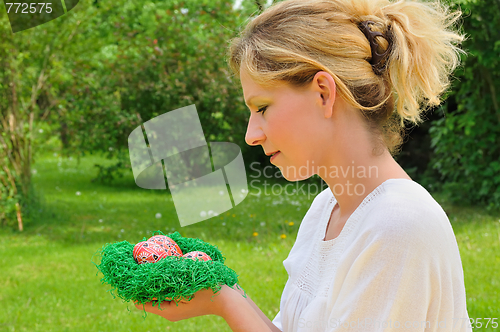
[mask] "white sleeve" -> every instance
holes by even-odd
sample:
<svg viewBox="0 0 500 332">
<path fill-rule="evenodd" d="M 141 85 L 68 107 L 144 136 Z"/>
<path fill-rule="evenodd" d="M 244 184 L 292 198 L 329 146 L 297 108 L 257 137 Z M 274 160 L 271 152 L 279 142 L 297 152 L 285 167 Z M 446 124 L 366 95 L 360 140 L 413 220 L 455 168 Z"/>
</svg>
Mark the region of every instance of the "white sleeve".
<svg viewBox="0 0 500 332">
<path fill-rule="evenodd" d="M 453 232 L 442 220 L 412 220 L 411 216 L 402 216 L 397 220 L 384 224 L 384 220 L 378 220 L 378 227 L 383 227 L 383 232 L 367 232 L 356 235 L 351 250 L 344 254 L 351 256 L 339 265 L 337 273 L 343 277 L 332 285 L 331 291 L 336 294 L 336 299 L 328 309 L 329 325 L 328 331 L 366 331 L 379 332 L 408 330 L 415 331 L 456 332 L 472 331 L 468 326 L 468 316 L 465 304 L 465 294 L 461 261 Z"/>
<path fill-rule="evenodd" d="M 273 324 L 282 331 L 283 331 L 283 329 L 281 321 L 281 311 L 278 312 L 278 313 L 272 321 Z"/>
</svg>

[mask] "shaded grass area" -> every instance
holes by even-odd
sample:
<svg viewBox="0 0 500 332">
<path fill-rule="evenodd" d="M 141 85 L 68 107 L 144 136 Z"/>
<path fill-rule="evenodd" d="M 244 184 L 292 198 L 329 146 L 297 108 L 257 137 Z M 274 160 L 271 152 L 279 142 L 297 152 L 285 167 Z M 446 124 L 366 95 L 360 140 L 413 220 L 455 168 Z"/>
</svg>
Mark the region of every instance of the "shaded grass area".
<svg viewBox="0 0 500 332">
<path fill-rule="evenodd" d="M 138 242 L 158 229 L 164 232 L 179 231 L 183 236 L 200 238 L 217 246 L 226 258 L 226 265 L 235 270 L 239 275 L 240 284 L 271 320 L 279 310 L 279 300 L 288 276 L 282 264 L 293 244 L 300 222 L 318 191 L 313 186 L 310 193 L 272 195 L 270 188 L 264 188 L 257 178 L 250 186 L 250 192 L 243 202 L 231 210 L 199 223 L 184 227 L 179 226 L 171 196 L 167 191 L 144 190 L 135 186 L 131 173 L 108 185 L 91 182 L 97 171 L 93 164 L 108 162 L 97 157 L 87 157 L 79 161 L 62 157 L 46 156 L 38 159 L 33 180 L 37 191 L 42 198 L 34 219 L 26 223 L 26 231 L 21 234 L 9 229 L 0 229 L 0 285 L 0 304 L 0 331 L 149 331 L 164 330 L 187 331 L 230 331 L 223 319 L 213 316 L 206 316 L 173 323 L 154 315 L 146 316 L 132 305 L 112 296 L 109 286 L 100 284 L 100 275 L 92 262 L 94 254 L 107 243 L 126 240 L 132 243 Z M 463 262 L 469 315 L 473 318 L 500 318 L 500 287 L 498 279 L 500 272 L 500 216 L 490 215 L 477 208 L 455 206 L 446 203 L 445 197 L 435 196 L 449 216 L 457 238 Z M 475 330 L 494 331 L 492 328 Z"/>
</svg>

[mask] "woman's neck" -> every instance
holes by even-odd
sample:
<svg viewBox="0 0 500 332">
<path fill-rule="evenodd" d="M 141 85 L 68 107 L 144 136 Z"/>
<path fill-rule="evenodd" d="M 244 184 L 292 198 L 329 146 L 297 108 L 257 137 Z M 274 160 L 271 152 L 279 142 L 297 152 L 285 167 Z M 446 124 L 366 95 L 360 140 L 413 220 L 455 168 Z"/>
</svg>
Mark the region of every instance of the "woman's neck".
<svg viewBox="0 0 500 332">
<path fill-rule="evenodd" d="M 341 215 L 351 214 L 371 192 L 388 179 L 402 178 L 412 180 L 399 164 L 393 158 L 387 150 L 382 155 L 364 160 L 360 158 L 356 159 L 351 159 L 351 162 L 343 165 L 325 167 L 326 171 L 319 175 L 329 187 L 337 201 L 339 205 Z"/>
</svg>

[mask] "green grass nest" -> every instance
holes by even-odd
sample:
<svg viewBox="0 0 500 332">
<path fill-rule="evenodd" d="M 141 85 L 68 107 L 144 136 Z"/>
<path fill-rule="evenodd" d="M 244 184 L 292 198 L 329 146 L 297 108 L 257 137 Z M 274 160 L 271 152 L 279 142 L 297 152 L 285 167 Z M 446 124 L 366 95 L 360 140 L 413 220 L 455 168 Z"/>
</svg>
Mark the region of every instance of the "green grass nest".
<svg viewBox="0 0 500 332">
<path fill-rule="evenodd" d="M 95 265 L 103 275 L 101 282 L 112 286 L 110 292 L 114 297 L 116 292 L 117 296 L 126 301 L 132 300 L 142 304 L 156 300 L 159 306 L 161 302 L 173 300 L 177 305 L 180 300 L 191 300 L 193 294 L 202 289 L 212 289 L 216 294 L 224 284 L 233 287 L 238 281 L 238 276 L 235 271 L 224 265 L 225 258 L 217 247 L 196 238 L 183 238 L 178 231 L 167 235 L 158 230 L 152 235 L 166 235 L 178 244 L 183 253 L 194 251 L 203 251 L 211 257 L 212 261 L 193 260 L 175 256 L 171 256 L 161 259 L 155 263 L 138 264 L 133 257 L 133 250 L 135 245 L 125 241 L 107 244 L 99 251 L 101 262 Z M 142 241 L 148 240 L 145 237 Z"/>
</svg>

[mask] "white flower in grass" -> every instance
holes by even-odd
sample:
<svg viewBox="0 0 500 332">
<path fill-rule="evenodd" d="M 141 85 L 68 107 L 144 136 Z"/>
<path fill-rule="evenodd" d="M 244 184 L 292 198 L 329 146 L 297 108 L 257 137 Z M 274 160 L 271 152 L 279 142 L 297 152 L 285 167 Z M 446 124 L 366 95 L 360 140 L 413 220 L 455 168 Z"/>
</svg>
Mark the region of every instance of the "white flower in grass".
<svg viewBox="0 0 500 332">
<path fill-rule="evenodd" d="M 98 220 L 100 224 L 101 223 L 103 222 L 103 219 L 100 219 Z"/>
<path fill-rule="evenodd" d="M 161 213 L 156 213 L 155 217 L 158 219 L 160 219 L 162 217 Z"/>
<path fill-rule="evenodd" d="M 227 224 L 224 222 L 223 221 L 222 226 L 225 226 Z"/>
<path fill-rule="evenodd" d="M 185 8 L 181 8 L 180 10 L 182 14 L 187 14 L 189 10 L 190 9 Z"/>
<path fill-rule="evenodd" d="M 261 222 L 260 225 L 261 226 L 263 227 L 267 224 L 265 222 Z"/>
<path fill-rule="evenodd" d="M 77 196 L 80 196 L 81 194 L 80 190 L 79 192 L 78 190 L 76 193 Z"/>
<path fill-rule="evenodd" d="M 39 133 L 43 133 L 43 129 L 39 129 Z"/>
</svg>

